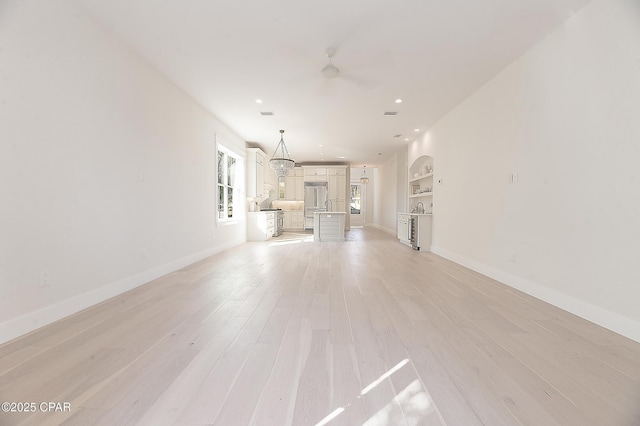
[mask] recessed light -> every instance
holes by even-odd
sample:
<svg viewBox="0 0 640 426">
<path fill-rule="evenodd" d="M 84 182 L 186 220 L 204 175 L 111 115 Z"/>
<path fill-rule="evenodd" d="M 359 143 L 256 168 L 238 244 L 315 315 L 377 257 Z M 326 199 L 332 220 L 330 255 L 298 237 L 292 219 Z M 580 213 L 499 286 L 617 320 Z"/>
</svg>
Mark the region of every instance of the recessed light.
<svg viewBox="0 0 640 426">
<path fill-rule="evenodd" d="M 408 141 L 409 141 L 409 138 L 406 138 L 403 140 Z"/>
<path fill-rule="evenodd" d="M 256 99 L 256 101 L 255 102 L 259 104 L 263 103 L 262 102 L 262 100 L 260 99 Z"/>
<path fill-rule="evenodd" d="M 337 158 L 341 159 L 345 159 L 345 157 L 343 156 L 338 156 Z"/>
<path fill-rule="evenodd" d="M 416 132 L 419 132 L 421 130 L 417 128 L 413 130 Z"/>
<path fill-rule="evenodd" d="M 323 145 L 318 145 L 318 147 L 323 147 Z"/>
<path fill-rule="evenodd" d="M 380 156 L 382 155 L 382 152 L 378 152 L 377 155 Z"/>
<path fill-rule="evenodd" d="M 398 103 L 402 103 L 402 99 L 399 99 L 399 98 L 395 100 L 395 103 L 400 104 Z"/>
</svg>

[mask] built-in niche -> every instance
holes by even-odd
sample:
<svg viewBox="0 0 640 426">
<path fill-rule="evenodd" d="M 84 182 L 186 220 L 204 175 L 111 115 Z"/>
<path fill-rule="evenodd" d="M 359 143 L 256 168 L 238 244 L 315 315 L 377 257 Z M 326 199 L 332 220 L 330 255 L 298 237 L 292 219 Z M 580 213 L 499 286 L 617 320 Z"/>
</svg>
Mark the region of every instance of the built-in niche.
<svg viewBox="0 0 640 426">
<path fill-rule="evenodd" d="M 409 201 L 409 211 L 422 213 L 421 209 L 424 208 L 424 213 L 431 214 L 433 210 L 434 166 L 433 158 L 427 155 L 423 155 L 415 160 L 409 169 L 409 175 L 408 179 L 409 185 L 408 195 Z"/>
</svg>

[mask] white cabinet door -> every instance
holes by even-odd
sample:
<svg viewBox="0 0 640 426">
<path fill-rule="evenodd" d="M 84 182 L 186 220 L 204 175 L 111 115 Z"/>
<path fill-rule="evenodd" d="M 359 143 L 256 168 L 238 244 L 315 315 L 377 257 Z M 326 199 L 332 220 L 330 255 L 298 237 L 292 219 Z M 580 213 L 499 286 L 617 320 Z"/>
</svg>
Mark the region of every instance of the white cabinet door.
<svg viewBox="0 0 640 426">
<path fill-rule="evenodd" d="M 284 223 L 283 228 L 286 229 L 292 229 L 292 220 L 293 212 L 289 211 L 284 211 Z"/>
<path fill-rule="evenodd" d="M 266 159 L 266 154 L 257 148 L 247 148 L 246 175 L 247 179 L 246 186 L 246 194 L 247 198 L 265 198 L 266 196 L 264 192 L 264 178 Z"/>
<path fill-rule="evenodd" d="M 285 199 L 287 200 L 304 201 L 304 178 L 301 176 L 287 176 L 285 180 Z"/>
<path fill-rule="evenodd" d="M 346 212 L 346 174 L 339 174 L 333 173 L 328 176 L 328 198 L 330 201 L 330 211 L 339 212 Z M 328 169 L 337 172 L 342 169 Z"/>
<path fill-rule="evenodd" d="M 291 229 L 296 230 L 303 230 L 304 228 L 304 212 L 302 211 L 295 211 L 293 212 L 292 213 L 292 218 Z"/>
<path fill-rule="evenodd" d="M 327 168 L 320 168 L 312 167 L 310 168 L 304 168 L 304 181 L 327 181 Z"/>
<path fill-rule="evenodd" d="M 328 199 L 339 199 L 346 200 L 346 176 L 333 175 L 328 177 Z"/>
</svg>

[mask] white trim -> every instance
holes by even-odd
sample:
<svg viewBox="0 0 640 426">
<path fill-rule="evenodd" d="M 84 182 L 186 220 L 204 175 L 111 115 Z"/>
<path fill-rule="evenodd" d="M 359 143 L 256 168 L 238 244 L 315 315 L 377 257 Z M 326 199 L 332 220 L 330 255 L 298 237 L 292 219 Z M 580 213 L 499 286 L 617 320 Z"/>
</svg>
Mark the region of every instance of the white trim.
<svg viewBox="0 0 640 426">
<path fill-rule="evenodd" d="M 395 236 L 396 235 L 396 231 L 381 226 L 377 224 L 371 223 L 367 223 L 363 226 L 371 227 L 375 228 L 387 233 Z"/>
<path fill-rule="evenodd" d="M 507 272 L 457 254 L 436 246 L 431 246 L 431 252 L 464 266 L 477 272 L 560 308 L 640 343 L 640 322 L 610 311 L 542 285 L 539 283 L 522 278 Z"/>
<path fill-rule="evenodd" d="M 78 295 L 44 308 L 4 322 L 0 324 L 0 344 L 24 335 L 56 321 L 72 315 L 97 304 L 121 294 L 208 257 L 230 248 L 237 244 L 227 244 L 199 252 L 109 284 L 89 292 Z"/>
<path fill-rule="evenodd" d="M 215 210 L 216 226 L 223 226 L 234 225 L 239 222 L 237 215 L 243 210 L 243 204 L 239 201 L 244 199 L 245 191 L 245 184 L 244 180 L 246 156 L 238 154 L 227 145 L 224 144 L 224 140 L 216 135 L 215 170 L 215 177 L 216 181 L 215 190 Z M 234 195 L 233 199 L 234 217 L 230 218 L 220 218 L 218 209 L 219 193 L 219 188 L 220 184 L 218 181 L 218 152 L 222 152 L 227 158 L 230 157 L 236 160 L 236 180 L 232 188 Z"/>
</svg>

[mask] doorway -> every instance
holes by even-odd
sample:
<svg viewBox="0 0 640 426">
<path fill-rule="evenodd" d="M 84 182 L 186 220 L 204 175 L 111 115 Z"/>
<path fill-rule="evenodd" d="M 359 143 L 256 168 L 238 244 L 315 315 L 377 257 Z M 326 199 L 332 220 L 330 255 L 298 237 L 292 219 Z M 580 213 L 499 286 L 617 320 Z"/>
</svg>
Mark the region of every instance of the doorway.
<svg viewBox="0 0 640 426">
<path fill-rule="evenodd" d="M 365 223 L 365 213 L 364 209 L 365 205 L 364 199 L 363 186 L 361 183 L 351 183 L 350 200 L 350 221 L 351 227 L 363 227 Z"/>
</svg>

